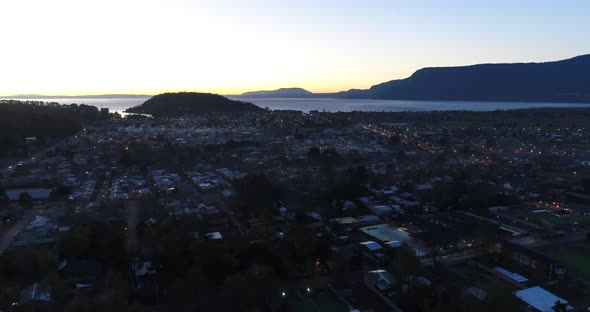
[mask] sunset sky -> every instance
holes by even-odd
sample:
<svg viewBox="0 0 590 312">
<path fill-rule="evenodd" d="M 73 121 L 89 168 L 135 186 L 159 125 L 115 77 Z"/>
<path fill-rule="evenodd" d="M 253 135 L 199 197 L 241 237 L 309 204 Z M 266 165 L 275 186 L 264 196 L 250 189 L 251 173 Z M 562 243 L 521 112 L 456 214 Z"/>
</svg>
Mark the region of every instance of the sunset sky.
<svg viewBox="0 0 590 312">
<path fill-rule="evenodd" d="M 367 88 L 376 83 L 406 77 L 419 68 L 430 66 L 462 65 L 486 62 L 520 62 L 557 60 L 590 53 L 590 0 L 467 1 L 321 0 L 274 1 L 202 0 L 0 0 L 0 95 L 27 94 L 49 94 L 153 93 L 186 90 L 215 92 L 227 94 L 255 90 L 297 86 L 316 92 L 338 91 L 353 88 Z"/>
</svg>

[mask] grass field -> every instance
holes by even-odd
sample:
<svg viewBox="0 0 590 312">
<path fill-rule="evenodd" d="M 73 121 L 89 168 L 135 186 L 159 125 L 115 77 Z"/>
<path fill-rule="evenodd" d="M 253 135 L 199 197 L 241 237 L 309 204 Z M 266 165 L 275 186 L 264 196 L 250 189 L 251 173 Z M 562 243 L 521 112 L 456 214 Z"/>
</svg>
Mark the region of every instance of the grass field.
<svg viewBox="0 0 590 312">
<path fill-rule="evenodd" d="M 313 296 L 313 297 L 306 300 L 297 300 L 293 307 L 293 311 L 300 312 L 325 312 L 348 312 L 347 306 L 342 303 L 331 293 L 327 291 L 322 291 L 322 292 Z"/>
<path fill-rule="evenodd" d="M 570 276 L 578 276 L 590 282 L 590 242 L 585 240 L 579 242 L 562 245 L 552 246 L 544 250 L 545 252 L 558 259 L 566 268 Z"/>
</svg>

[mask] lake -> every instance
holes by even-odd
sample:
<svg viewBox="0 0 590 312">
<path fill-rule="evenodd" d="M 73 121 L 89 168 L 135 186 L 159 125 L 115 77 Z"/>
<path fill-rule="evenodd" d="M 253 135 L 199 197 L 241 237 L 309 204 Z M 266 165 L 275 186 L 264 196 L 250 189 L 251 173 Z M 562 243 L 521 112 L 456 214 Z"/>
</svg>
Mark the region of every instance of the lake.
<svg viewBox="0 0 590 312">
<path fill-rule="evenodd" d="M 410 111 L 486 111 L 551 107 L 590 107 L 590 104 L 568 103 L 541 103 L 519 102 L 486 102 L 464 101 L 423 101 L 389 100 L 349 99 L 317 98 L 250 98 L 230 97 L 234 99 L 250 102 L 262 108 L 268 107 L 272 110 L 297 110 L 307 112 L 311 110 L 324 110 L 328 112 L 375 111 L 393 112 Z M 95 106 L 99 108 L 108 108 L 113 112 L 122 112 L 127 108 L 140 105 L 150 97 L 134 97 L 132 98 L 113 98 L 97 99 L 75 98 L 49 98 L 27 99 L 36 101 L 55 102 L 63 104 L 81 103 Z"/>
</svg>

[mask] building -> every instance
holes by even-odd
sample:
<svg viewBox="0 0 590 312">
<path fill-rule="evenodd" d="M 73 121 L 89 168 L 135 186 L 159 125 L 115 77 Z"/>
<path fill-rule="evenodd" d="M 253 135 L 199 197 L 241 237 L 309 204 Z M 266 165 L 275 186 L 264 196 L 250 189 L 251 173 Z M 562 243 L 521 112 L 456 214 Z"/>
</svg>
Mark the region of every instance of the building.
<svg viewBox="0 0 590 312">
<path fill-rule="evenodd" d="M 26 136 L 25 141 L 27 144 L 32 144 L 37 142 L 37 137 L 27 137 Z"/>
<path fill-rule="evenodd" d="M 559 261 L 547 255 L 518 244 L 506 241 L 502 242 L 502 253 L 504 260 L 513 264 L 526 270 L 538 278 L 542 278 L 548 280 L 554 280 L 562 277 L 565 273 L 565 269 L 559 262 Z"/>
<path fill-rule="evenodd" d="M 535 311 L 548 312 L 552 312 L 555 310 L 553 308 L 558 301 L 566 305 L 565 308 L 567 312 L 574 309 L 566 300 L 560 298 L 553 294 L 538 286 L 529 288 L 520 290 L 515 292 L 515 296 L 523 301 L 531 308 Z"/>
<path fill-rule="evenodd" d="M 29 305 L 37 307 L 42 308 L 51 301 L 51 288 L 48 286 L 44 286 L 39 283 L 35 283 L 21 291 L 20 296 L 19 305 Z M 36 308 L 32 308 L 33 310 Z"/>
<path fill-rule="evenodd" d="M 373 241 L 367 241 L 360 243 L 359 250 L 361 255 L 372 261 L 377 264 L 381 264 L 384 260 L 384 258 L 383 249 L 381 245 Z"/>
<path fill-rule="evenodd" d="M 50 196 L 52 189 L 44 188 L 21 188 L 17 189 L 8 189 L 5 191 L 7 198 L 11 201 L 18 201 L 20 197 L 21 193 L 28 193 L 31 197 L 31 199 L 36 200 L 47 200 Z"/>
</svg>

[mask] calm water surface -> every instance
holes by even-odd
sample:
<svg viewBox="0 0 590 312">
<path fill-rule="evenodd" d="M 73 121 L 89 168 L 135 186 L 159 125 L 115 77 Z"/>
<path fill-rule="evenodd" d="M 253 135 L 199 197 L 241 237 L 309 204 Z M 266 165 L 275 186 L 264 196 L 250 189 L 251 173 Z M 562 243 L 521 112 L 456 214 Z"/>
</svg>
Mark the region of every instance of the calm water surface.
<svg viewBox="0 0 590 312">
<path fill-rule="evenodd" d="M 293 98 L 248 98 L 232 97 L 232 99 L 250 102 L 263 108 L 267 107 L 273 110 L 297 110 L 307 112 L 311 110 L 324 110 L 328 112 L 375 111 L 397 112 L 406 111 L 454 111 L 458 110 L 475 111 L 487 111 L 550 107 L 590 107 L 590 104 L 566 103 L 538 103 L 516 102 L 484 102 L 462 101 L 422 101 L 388 100 L 348 99 L 314 98 L 297 99 Z M 84 104 L 91 105 L 101 108 L 108 108 L 113 112 L 122 112 L 128 108 L 139 105 L 150 97 L 136 97 L 131 98 L 86 99 L 82 98 L 49 98 L 27 99 L 36 101 L 55 102 L 63 104 Z"/>
</svg>

